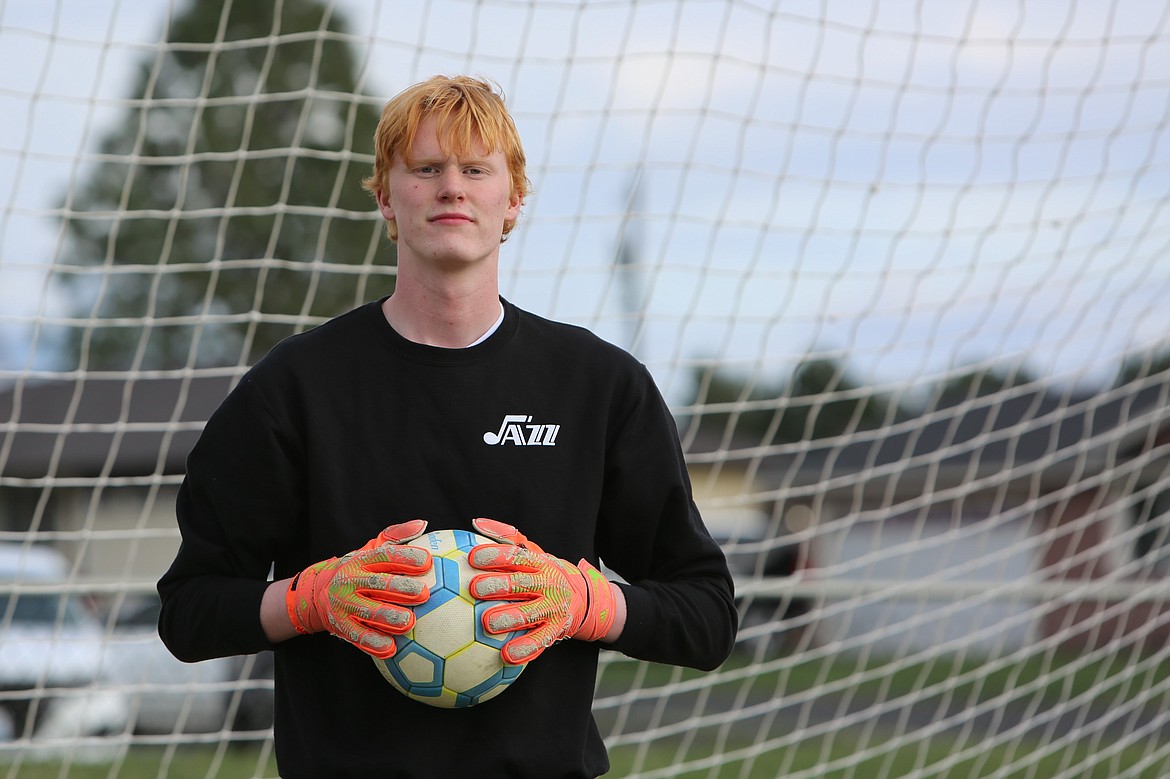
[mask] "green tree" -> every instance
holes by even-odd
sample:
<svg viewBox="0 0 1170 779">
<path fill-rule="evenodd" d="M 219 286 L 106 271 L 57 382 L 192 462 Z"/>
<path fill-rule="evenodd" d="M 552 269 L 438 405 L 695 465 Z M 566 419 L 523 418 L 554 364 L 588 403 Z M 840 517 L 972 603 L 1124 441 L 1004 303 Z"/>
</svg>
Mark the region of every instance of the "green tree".
<svg viewBox="0 0 1170 779">
<path fill-rule="evenodd" d="M 171 368 L 189 365 L 250 363 L 297 327 L 296 318 L 331 316 L 392 289 L 394 253 L 360 180 L 368 171 L 379 107 L 359 94 L 357 57 L 349 42 L 336 36 L 345 27 L 329 4 L 315 0 L 284 0 L 280 3 L 193 0 L 169 22 L 166 47 L 143 56 L 133 93 L 136 98 L 100 144 L 100 162 L 86 172 L 66 204 L 65 230 L 72 267 L 59 275 L 75 316 L 92 321 L 92 326 L 78 327 L 67 338 L 74 360 L 90 369 Z"/>
<path fill-rule="evenodd" d="M 1126 356 L 1119 367 L 1113 386 L 1117 388 L 1164 374 L 1170 376 L 1170 349 L 1160 351 L 1136 353 L 1132 353 Z"/>
<path fill-rule="evenodd" d="M 852 378 L 844 365 L 836 360 L 820 357 L 810 357 L 797 364 L 787 381 L 773 384 L 750 381 L 734 375 L 715 365 L 702 366 L 696 373 L 692 405 L 714 406 L 713 410 L 691 417 L 690 423 L 699 425 L 698 434 L 707 437 L 731 435 L 735 439 L 764 443 L 786 443 L 845 435 L 864 430 L 872 430 L 895 421 L 901 413 L 890 401 Z"/>
<path fill-rule="evenodd" d="M 1031 385 L 1039 386 L 1039 378 L 1023 366 L 1003 365 L 973 368 L 953 376 L 936 386 L 928 405 L 934 408 L 948 408 L 964 402 L 1001 393 L 1016 388 Z"/>
<path fill-rule="evenodd" d="M 894 421 L 889 401 L 852 378 L 844 365 L 837 361 L 822 358 L 805 360 L 797 366 L 789 383 L 789 395 L 794 399 L 788 409 L 784 409 L 779 428 L 781 441 L 796 441 L 808 438 L 818 439 L 846 435 L 857 431 L 872 430 Z"/>
<path fill-rule="evenodd" d="M 735 375 L 716 363 L 697 366 L 693 376 L 693 392 L 687 405 L 702 406 L 703 410 L 690 413 L 682 422 L 698 429 L 691 431 L 701 437 L 710 439 L 729 435 L 740 439 L 749 436 L 757 442 L 765 434 L 774 415 L 775 401 L 783 391 L 781 387 L 749 380 L 745 377 Z"/>
</svg>

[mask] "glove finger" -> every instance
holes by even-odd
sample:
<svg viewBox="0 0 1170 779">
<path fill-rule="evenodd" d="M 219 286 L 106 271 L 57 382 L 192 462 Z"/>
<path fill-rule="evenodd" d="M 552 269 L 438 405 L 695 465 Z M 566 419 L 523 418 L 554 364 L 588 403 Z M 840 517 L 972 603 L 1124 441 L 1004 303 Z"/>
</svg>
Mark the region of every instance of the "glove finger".
<svg viewBox="0 0 1170 779">
<path fill-rule="evenodd" d="M 393 636 L 406 633 L 413 627 L 415 621 L 414 612 L 389 606 L 367 608 L 356 608 L 353 613 L 345 617 L 330 616 L 331 632 L 365 652 L 379 658 L 387 658 L 393 655 L 396 648 Z"/>
<path fill-rule="evenodd" d="M 472 527 L 479 533 L 499 542 L 519 545 L 527 539 L 516 527 L 507 523 L 484 517 L 471 519 Z"/>
<path fill-rule="evenodd" d="M 393 604 L 407 606 L 417 605 L 425 602 L 430 596 L 429 587 L 425 581 L 415 576 L 376 576 L 366 580 L 368 586 L 360 586 L 355 591 L 355 595 L 368 600 L 373 604 Z"/>
<path fill-rule="evenodd" d="M 482 600 L 509 600 L 519 597 L 538 597 L 540 593 L 533 580 L 532 573 L 511 573 L 489 574 L 477 574 L 469 583 L 469 592 L 475 598 Z"/>
<path fill-rule="evenodd" d="M 357 551 L 364 551 L 372 549 L 388 544 L 404 544 L 419 537 L 426 531 L 427 521 L 422 519 L 415 519 L 407 522 L 391 525 L 382 530 L 378 535 L 371 539 Z"/>
<path fill-rule="evenodd" d="M 396 644 L 393 640 L 385 641 L 383 638 L 379 637 L 376 644 L 367 645 L 358 643 L 357 647 L 373 657 L 383 660 L 391 659 L 396 651 Z"/>
<path fill-rule="evenodd" d="M 369 609 L 365 614 L 352 617 L 354 622 L 383 635 L 401 635 L 407 633 L 414 627 L 416 620 L 414 613 L 409 609 L 390 604 L 380 604 Z"/>
<path fill-rule="evenodd" d="M 430 591 L 426 579 L 409 574 L 384 573 L 365 570 L 360 570 L 347 575 L 339 575 L 334 577 L 329 597 L 334 606 L 344 608 L 345 601 L 356 596 L 379 600 L 397 601 L 400 597 L 405 598 L 412 602 Z"/>
<path fill-rule="evenodd" d="M 335 632 L 356 645 L 386 644 L 381 639 L 388 638 L 392 641 L 392 636 L 405 634 L 413 628 L 416 620 L 414 613 L 410 610 L 392 605 L 371 602 L 354 608 L 349 615 L 331 620 Z"/>
<path fill-rule="evenodd" d="M 539 570 L 538 561 L 532 552 L 522 547 L 508 544 L 481 544 L 472 548 L 467 560 L 472 567 L 482 570 L 535 572 Z"/>
<path fill-rule="evenodd" d="M 539 545 L 529 539 L 513 525 L 485 517 L 471 519 L 473 527 L 479 533 L 499 542 L 516 545 L 539 552 L 543 551 Z"/>
<path fill-rule="evenodd" d="M 533 661 L 559 638 L 554 632 L 547 630 L 535 630 L 506 642 L 501 651 L 502 658 L 508 665 L 521 665 Z"/>
<path fill-rule="evenodd" d="M 407 522 L 391 525 L 384 529 L 378 536 L 383 543 L 404 544 L 417 538 L 425 533 L 428 524 L 426 520 L 420 519 L 415 519 Z"/>
<path fill-rule="evenodd" d="M 374 630 L 362 630 L 351 642 L 360 649 L 374 657 L 381 659 L 388 659 L 396 653 L 396 643 L 393 637 Z"/>
<path fill-rule="evenodd" d="M 364 570 L 380 573 L 422 574 L 431 569 L 433 562 L 431 553 L 422 547 L 386 545 L 363 551 L 358 562 Z"/>
<path fill-rule="evenodd" d="M 482 616 L 482 623 L 485 630 L 490 634 L 497 635 L 512 632 L 518 630 L 531 630 L 542 626 L 547 622 L 543 617 L 530 611 L 526 612 L 515 604 L 506 604 L 493 607 L 485 611 Z"/>
<path fill-rule="evenodd" d="M 559 636 L 565 635 L 565 631 L 571 626 L 572 618 L 550 600 L 542 598 L 529 602 L 500 604 L 484 611 L 482 622 L 485 631 L 495 635 L 521 630 L 551 629 Z"/>
</svg>

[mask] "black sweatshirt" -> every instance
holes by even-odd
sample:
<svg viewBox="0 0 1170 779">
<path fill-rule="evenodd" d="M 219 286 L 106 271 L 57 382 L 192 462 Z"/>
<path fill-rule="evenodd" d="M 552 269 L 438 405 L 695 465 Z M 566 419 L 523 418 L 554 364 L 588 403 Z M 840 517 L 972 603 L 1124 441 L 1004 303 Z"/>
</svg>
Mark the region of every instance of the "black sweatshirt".
<svg viewBox="0 0 1170 779">
<path fill-rule="evenodd" d="M 423 517 L 432 528 L 470 528 L 478 515 L 512 523 L 546 551 L 575 563 L 582 557 L 620 573 L 629 611 L 624 633 L 611 648 L 640 659 L 710 670 L 729 654 L 737 630 L 731 580 L 724 556 L 704 528 L 694 503 L 673 419 L 645 368 L 630 355 L 578 327 L 547 321 L 504 302 L 505 321 L 486 341 L 466 349 L 446 349 L 409 342 L 388 326 L 377 300 L 281 343 L 251 369 L 215 413 L 189 456 L 176 507 L 182 546 L 158 587 L 163 603 L 159 634 L 173 653 L 186 662 L 270 649 L 259 622 L 260 602 L 271 573 L 283 579 L 316 562 L 354 550 L 390 524 Z M 276 649 L 276 754 L 284 779 L 339 777 L 593 777 L 608 770 L 608 759 L 591 713 L 599 644 L 568 640 L 547 649 L 502 695 L 470 709 L 440 709 L 410 700 L 390 687 L 366 654 L 327 633 L 283 641 Z"/>
</svg>

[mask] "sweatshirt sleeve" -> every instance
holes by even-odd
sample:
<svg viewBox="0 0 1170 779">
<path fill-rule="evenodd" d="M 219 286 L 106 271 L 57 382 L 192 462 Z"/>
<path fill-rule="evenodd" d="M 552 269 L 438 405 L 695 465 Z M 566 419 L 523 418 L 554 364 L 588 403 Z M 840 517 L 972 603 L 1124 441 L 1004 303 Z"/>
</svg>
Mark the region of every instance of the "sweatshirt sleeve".
<svg viewBox="0 0 1170 779">
<path fill-rule="evenodd" d="M 674 420 L 647 373 L 632 410 L 618 426 L 608 453 L 599 546 L 604 562 L 626 580 L 621 585 L 627 600 L 627 621 L 621 637 L 610 647 L 639 659 L 710 670 L 720 665 L 730 653 L 738 630 L 732 578 L 724 554 L 704 526 L 694 500 Z"/>
<path fill-rule="evenodd" d="M 296 445 L 278 423 L 248 374 L 213 415 L 188 457 L 186 475 L 177 496 L 176 513 L 182 541 L 173 563 L 157 584 L 162 603 L 158 632 L 168 648 L 178 658 L 187 662 L 271 649 L 260 624 L 260 603 L 284 537 L 297 525 L 302 499 Z"/>
</svg>

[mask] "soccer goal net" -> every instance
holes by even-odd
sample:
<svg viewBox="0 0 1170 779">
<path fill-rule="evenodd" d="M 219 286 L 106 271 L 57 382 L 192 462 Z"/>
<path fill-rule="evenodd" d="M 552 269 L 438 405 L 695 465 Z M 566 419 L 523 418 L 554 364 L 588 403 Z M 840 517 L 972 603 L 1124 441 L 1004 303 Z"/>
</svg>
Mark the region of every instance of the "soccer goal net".
<svg viewBox="0 0 1170 779">
<path fill-rule="evenodd" d="M 618 777 L 682 777 L 1111 779 L 1170 775 L 1170 4 L 1129 0 L 810 3 L 775 0 L 429 0 L 181 0 L 0 2 L 0 514 L 0 775 L 273 777 L 271 656 L 182 665 L 157 641 L 154 584 L 179 545 L 172 508 L 188 450 L 225 392 L 276 342 L 394 289 L 396 255 L 361 181 L 372 165 L 372 129 L 387 97 L 435 73 L 483 75 L 500 84 L 524 139 L 534 191 L 501 255 L 502 294 L 528 311 L 588 327 L 645 362 L 676 415 L 698 506 L 735 572 L 741 624 L 735 654 L 711 674 L 659 666 L 603 651 L 594 712 Z"/>
</svg>

